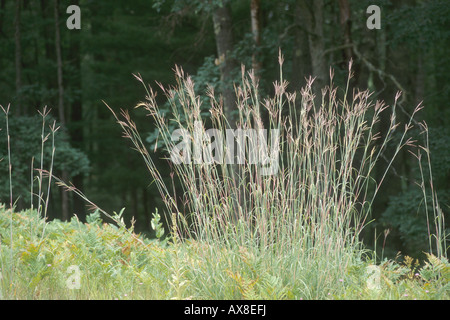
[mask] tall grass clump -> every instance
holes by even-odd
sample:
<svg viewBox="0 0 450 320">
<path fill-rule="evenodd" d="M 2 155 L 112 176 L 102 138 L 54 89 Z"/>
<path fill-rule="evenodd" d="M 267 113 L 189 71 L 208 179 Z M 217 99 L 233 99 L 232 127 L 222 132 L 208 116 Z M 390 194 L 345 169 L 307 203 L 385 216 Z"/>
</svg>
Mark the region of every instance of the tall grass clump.
<svg viewBox="0 0 450 320">
<path fill-rule="evenodd" d="M 34 156 L 31 160 L 30 181 L 30 198 L 31 212 L 36 204 L 36 215 L 35 219 L 31 219 L 27 232 L 27 237 L 36 236 L 40 232 L 39 240 L 40 244 L 44 241 L 46 224 L 47 219 L 51 184 L 52 184 L 53 168 L 55 153 L 55 134 L 60 129 L 56 125 L 55 121 L 49 126 L 50 132 L 46 133 L 45 129 L 50 111 L 46 106 L 42 111 L 38 111 L 42 119 L 40 149 L 40 164 L 39 168 L 34 168 Z M 7 169 L 8 173 L 9 197 L 8 202 L 9 222 L 9 239 L 3 239 L 0 233 L 0 275 L 0 299 L 5 292 L 14 291 L 16 269 L 16 261 L 14 257 L 17 252 L 15 245 L 17 238 L 25 237 L 25 233 L 20 233 L 15 230 L 13 221 L 14 219 L 16 204 L 13 197 L 13 192 L 16 182 L 13 178 L 13 168 L 18 163 L 13 163 L 12 150 L 12 145 L 15 141 L 11 139 L 10 124 L 9 119 L 11 112 L 9 103 L 6 108 L 0 105 L 0 108 L 3 112 L 5 116 L 6 142 L 6 155 L 7 159 L 0 158 L 0 162 L 6 160 L 8 163 Z M 50 139 L 51 147 L 51 155 L 48 166 L 50 171 L 44 170 L 44 146 Z M 45 188 L 45 178 L 48 178 L 48 183 Z M 0 201 L 0 209 L 3 206 Z M 39 172 L 36 176 L 34 171 Z M 37 186 L 34 185 L 36 179 Z M 9 250 L 9 255 L 5 252 Z M 0 199 L 2 201 L 7 199 Z"/>
<path fill-rule="evenodd" d="M 177 67 L 175 71 L 177 83 L 170 89 L 158 84 L 172 108 L 170 119 L 157 103 L 157 91 L 146 85 L 140 76 L 135 76 L 146 88 L 146 99 L 135 107 L 144 108 L 154 119 L 162 141 L 169 153 L 177 148 L 180 141 L 173 136 L 173 123 L 191 139 L 192 144 L 201 142 L 201 151 L 190 158 L 185 154 L 178 155 L 191 161 L 178 164 L 172 163 L 171 180 L 180 182 L 182 192 L 173 191 L 171 186 L 166 185 L 129 113 L 123 110 L 120 117 L 110 108 L 124 132 L 142 156 L 160 191 L 172 224 L 172 236 L 178 244 L 189 238 L 193 242 L 202 263 L 193 267 L 190 276 L 190 283 L 202 288 L 203 297 L 228 298 L 274 297 L 281 298 L 326 298 L 328 294 L 337 294 L 337 284 L 345 278 L 349 267 L 361 260 L 364 251 L 360 241 L 361 232 L 370 219 L 371 205 L 384 179 L 374 181 L 373 176 L 376 165 L 391 140 L 393 132 L 399 128 L 396 118 L 396 104 L 400 94 L 396 96 L 392 108 L 379 101 L 373 102 L 370 91 L 349 92 L 348 85 L 352 76 L 350 64 L 347 89 L 343 90 L 334 87 L 332 71 L 330 85 L 322 90 L 322 97 L 314 97 L 311 77 L 300 92 L 289 93 L 282 73 L 283 57 L 279 54 L 280 80 L 274 83 L 274 96 L 264 98 L 260 96 L 258 81 L 253 72 L 242 71 L 242 83 L 235 86 L 238 116 L 234 120 L 225 115 L 222 100 L 216 96 L 212 87 L 206 93 L 210 103 L 211 119 L 201 119 L 202 98 L 195 92 L 193 80 Z M 225 140 L 227 130 L 256 132 L 258 139 L 237 139 L 231 151 Z M 391 166 L 395 157 L 404 146 L 414 144 L 407 136 L 412 127 L 412 118 L 421 107 L 417 107 L 406 126 L 386 170 Z M 225 159 L 225 153 L 240 149 L 247 155 L 257 150 L 258 161 L 251 161 L 247 156 L 241 164 Z M 391 112 L 390 124 L 382 136 L 377 130 L 381 112 Z M 208 158 L 209 150 L 219 145 L 225 147 L 222 151 L 217 147 L 214 159 Z M 213 138 L 207 132 L 212 127 L 224 134 Z M 278 169 L 272 174 L 266 174 L 265 168 L 276 163 Z M 237 289 L 228 291 L 220 288 L 230 288 L 233 283 Z M 268 136 L 259 135 L 261 128 Z M 204 161 L 195 161 L 199 156 Z"/>
</svg>

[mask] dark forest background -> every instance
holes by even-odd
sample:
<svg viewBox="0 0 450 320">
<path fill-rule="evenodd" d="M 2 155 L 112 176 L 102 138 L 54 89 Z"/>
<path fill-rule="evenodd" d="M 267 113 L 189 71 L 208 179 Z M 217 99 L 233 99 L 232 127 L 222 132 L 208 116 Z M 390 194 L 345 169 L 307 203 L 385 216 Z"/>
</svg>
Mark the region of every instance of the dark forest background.
<svg viewBox="0 0 450 320">
<path fill-rule="evenodd" d="M 131 109 L 144 98 L 145 90 L 132 74 L 140 73 L 145 81 L 156 88 L 155 80 L 165 85 L 174 83 L 173 68 L 178 65 L 195 78 L 199 94 L 210 84 L 222 94 L 227 112 L 233 114 L 233 93 L 229 84 L 240 79 L 240 64 L 256 71 L 263 95 L 271 93 L 273 83 L 279 76 L 278 49 L 285 55 L 284 76 L 290 83 L 288 90 L 300 90 L 309 74 L 315 76 L 318 89 L 328 84 L 330 66 L 335 72 L 335 85 L 345 88 L 349 60 L 353 60 L 353 88 L 369 89 L 374 92 L 373 98 L 383 100 L 391 106 L 398 90 L 403 92 L 398 109 L 398 120 L 405 121 L 420 102 L 425 106 L 416 121 L 426 121 L 430 130 L 433 182 L 445 213 L 450 212 L 450 80 L 450 6 L 448 0 L 401 0 L 397 1 L 353 0 L 208 0 L 124 0 L 106 1 L 0 0 L 0 104 L 5 107 L 10 104 L 10 127 L 14 185 L 13 196 L 19 208 L 30 207 L 30 158 L 35 157 L 34 167 L 39 167 L 42 123 L 38 112 L 47 106 L 61 127 L 56 136 L 55 174 L 79 188 L 97 205 L 110 212 L 125 208 L 124 221 L 136 220 L 135 229 L 139 232 L 150 232 L 151 213 L 163 203 L 138 152 L 134 152 L 102 100 L 115 110 Z M 415 158 L 406 149 L 396 160 L 376 201 L 365 235 L 366 245 L 383 250 L 385 255 L 394 255 L 399 251 L 415 256 L 427 250 L 427 220 L 422 191 L 416 184 L 420 179 L 420 171 Z M 89 210 L 84 200 L 55 186 L 51 190 L 50 217 L 67 220 L 75 214 L 83 221 Z M 0 125 L 0 201 L 9 203 L 7 147 L 4 116 Z M 133 111 L 140 131 L 152 149 L 158 134 L 150 119 L 137 111 Z M 81 8 L 81 30 L 70 30 L 66 27 L 67 7 L 74 4 Z M 374 4 L 381 8 L 381 28 L 370 30 L 366 25 L 368 7 Z M 164 153 L 157 151 L 153 158 L 168 180 L 170 170 Z M 46 144 L 45 168 L 49 165 L 52 145 Z M 381 133 L 390 120 L 387 115 L 378 125 Z M 423 140 L 417 127 L 417 139 Z M 387 163 L 380 163 L 379 173 Z"/>
</svg>

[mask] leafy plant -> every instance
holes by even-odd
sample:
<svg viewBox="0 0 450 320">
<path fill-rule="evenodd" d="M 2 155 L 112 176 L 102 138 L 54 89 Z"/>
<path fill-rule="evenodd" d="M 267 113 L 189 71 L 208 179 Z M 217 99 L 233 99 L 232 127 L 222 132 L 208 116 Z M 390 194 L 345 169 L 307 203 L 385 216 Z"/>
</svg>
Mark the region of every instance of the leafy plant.
<svg viewBox="0 0 450 320">
<path fill-rule="evenodd" d="M 102 221 L 101 217 L 100 212 L 99 210 L 95 210 L 94 212 L 86 216 L 86 223 L 90 224 L 91 225 L 95 225 L 100 226 Z"/>
<path fill-rule="evenodd" d="M 427 254 L 427 260 L 424 267 L 420 269 L 420 275 L 425 281 L 430 282 L 434 281 L 438 279 L 442 279 L 445 287 L 449 287 L 450 277 L 450 265 L 447 258 L 443 257 L 439 258 L 431 254 Z"/>
<path fill-rule="evenodd" d="M 161 218 L 158 212 L 158 210 L 156 207 L 155 211 L 156 209 L 155 213 L 151 214 L 153 215 L 153 217 L 151 221 L 151 226 L 155 232 L 156 234 L 156 238 L 160 240 L 163 236 L 165 232 L 161 221 L 160 220 Z"/>
</svg>

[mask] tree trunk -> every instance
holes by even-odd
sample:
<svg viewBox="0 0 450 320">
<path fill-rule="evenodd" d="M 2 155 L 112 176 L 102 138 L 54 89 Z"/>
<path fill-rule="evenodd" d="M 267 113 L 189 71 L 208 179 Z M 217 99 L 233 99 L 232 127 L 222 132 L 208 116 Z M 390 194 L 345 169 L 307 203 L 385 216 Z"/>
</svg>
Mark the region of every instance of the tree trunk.
<svg viewBox="0 0 450 320">
<path fill-rule="evenodd" d="M 260 21 L 260 0 L 251 0 L 251 27 L 253 38 L 254 43 L 253 44 L 252 67 L 255 73 L 255 77 L 256 76 L 258 80 L 261 72 L 261 62 L 259 58 L 259 48 L 261 40 L 260 29 L 261 24 Z"/>
<path fill-rule="evenodd" d="M 348 0 L 339 0 L 340 23 L 344 45 L 349 45 L 352 43 L 351 30 L 351 19 L 350 6 Z M 346 66 L 348 66 L 349 61 L 353 58 L 352 48 L 349 46 L 343 49 L 343 55 Z"/>
<path fill-rule="evenodd" d="M 58 107 L 59 121 L 62 128 L 65 129 L 66 123 L 65 119 L 64 100 L 63 72 L 62 67 L 61 40 L 60 36 L 59 23 L 59 0 L 54 0 L 54 8 L 55 30 L 55 46 L 57 62 L 57 68 L 58 90 Z M 61 188 L 61 204 L 62 220 L 66 221 L 69 220 L 69 201 L 68 192 Z M 66 183 L 68 183 L 69 177 L 69 172 L 66 170 L 62 170 L 62 180 Z"/>
<path fill-rule="evenodd" d="M 16 106 L 16 110 L 15 114 L 19 117 L 22 113 L 22 95 L 21 91 L 22 87 L 22 60 L 21 39 L 20 16 L 21 10 L 20 8 L 21 4 L 21 0 L 16 0 L 15 11 L 15 58 L 16 80 L 16 93 L 17 97 Z"/>
<path fill-rule="evenodd" d="M 69 83 L 73 89 L 74 94 L 70 108 L 70 125 L 68 127 L 72 142 L 73 147 L 77 148 L 84 151 L 84 144 L 83 107 L 81 94 L 82 90 L 81 73 L 81 58 L 80 37 L 80 33 L 73 29 L 69 34 L 70 40 L 69 58 L 73 67 L 72 68 L 74 73 L 71 78 L 74 79 Z M 81 221 L 85 221 L 86 213 L 84 202 L 80 197 L 74 196 L 72 197 L 73 205 L 73 210 Z M 79 190 L 83 190 L 84 184 L 84 179 L 83 172 L 71 178 L 73 179 L 73 183 Z M 79 0 L 72 1 L 72 4 L 79 5 Z"/>
<path fill-rule="evenodd" d="M 301 16 L 308 34 L 308 41 L 311 60 L 312 76 L 315 77 L 315 84 L 313 90 L 317 98 L 316 102 L 321 102 L 321 89 L 327 84 L 328 74 L 324 53 L 325 43 L 324 45 L 323 24 L 323 0 L 299 0 L 298 4 L 299 4 Z"/>
<path fill-rule="evenodd" d="M 307 67 L 311 64 L 305 62 L 309 60 L 307 34 L 302 27 L 301 8 L 298 1 L 295 6 L 294 13 L 294 22 L 295 26 L 294 35 L 295 35 L 294 40 L 293 56 L 292 69 L 292 80 L 291 80 L 294 90 L 300 90 L 303 85 L 304 87 L 304 77 L 311 73 L 311 69 Z"/>
<path fill-rule="evenodd" d="M 55 44 L 57 63 L 57 69 L 58 91 L 58 108 L 59 120 L 60 124 L 64 127 L 66 123 L 65 123 L 64 100 L 63 72 L 62 67 L 61 41 L 60 35 L 59 24 L 59 0 L 54 0 L 54 8 L 55 30 Z"/>
<path fill-rule="evenodd" d="M 358 83 L 360 75 L 360 64 L 355 61 L 354 53 L 352 47 L 352 43 L 351 24 L 352 26 L 350 5 L 348 0 L 339 0 L 340 21 L 341 29 L 343 40 L 344 47 L 343 52 L 343 61 L 344 59 L 343 68 L 347 69 L 351 60 L 352 60 L 352 67 L 353 77 L 350 84 L 349 92 L 352 92 L 354 85 L 355 87 Z M 384 32 L 380 33 L 384 35 Z"/>
<path fill-rule="evenodd" d="M 53 47 L 52 38 L 51 40 L 52 32 L 53 30 L 49 24 L 42 24 L 42 37 L 44 38 L 45 50 L 45 55 L 46 59 L 53 61 L 54 61 L 55 57 L 55 51 Z M 43 21 L 45 21 L 49 18 L 48 16 L 51 12 L 51 8 L 46 0 L 40 0 L 41 13 Z"/>
<path fill-rule="evenodd" d="M 237 65 L 235 61 L 230 55 L 233 49 L 233 40 L 232 23 L 231 10 L 228 1 L 223 1 L 221 6 L 214 10 L 213 15 L 214 30 L 216 41 L 217 51 L 218 57 L 215 63 L 220 67 L 222 91 L 224 107 L 224 113 L 228 120 L 232 120 L 232 112 L 235 108 L 235 95 L 233 87 L 233 81 L 232 72 L 236 69 Z"/>
<path fill-rule="evenodd" d="M 6 36 L 3 32 L 3 27 L 4 15 L 6 0 L 0 0 L 0 35 Z"/>
</svg>

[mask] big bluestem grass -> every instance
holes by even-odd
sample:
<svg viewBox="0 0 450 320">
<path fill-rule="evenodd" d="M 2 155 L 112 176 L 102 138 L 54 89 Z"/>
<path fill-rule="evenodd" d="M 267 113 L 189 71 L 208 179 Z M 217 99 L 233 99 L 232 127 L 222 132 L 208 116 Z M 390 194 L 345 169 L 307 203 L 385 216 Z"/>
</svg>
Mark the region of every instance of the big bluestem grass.
<svg viewBox="0 0 450 320">
<path fill-rule="evenodd" d="M 140 75 L 135 76 L 146 88 L 146 99 L 135 107 L 145 109 L 154 119 L 162 141 L 169 152 L 175 148 L 178 141 L 172 141 L 171 121 L 194 137 L 199 122 L 203 133 L 208 123 L 225 134 L 225 129 L 266 129 L 270 136 L 272 130 L 279 130 L 279 169 L 274 175 L 261 175 L 261 165 L 248 162 L 238 165 L 224 162 L 172 164 L 173 172 L 181 183 L 182 191 L 178 195 L 166 185 L 128 111 L 122 111 L 121 118 L 110 108 L 124 132 L 142 156 L 158 187 L 172 221 L 172 236 L 174 240 L 192 238 L 206 246 L 202 252 L 209 273 L 202 276 L 204 288 L 219 288 L 212 283 L 242 279 L 241 287 L 251 288 L 252 280 L 243 281 L 242 270 L 259 273 L 263 271 L 279 277 L 281 283 L 295 283 L 298 291 L 294 296 L 319 297 L 346 272 L 348 266 L 363 254 L 360 238 L 361 232 L 370 220 L 371 206 L 395 158 L 403 147 L 415 145 L 408 135 L 412 127 L 412 119 L 421 107 L 415 109 L 408 123 L 404 126 L 400 141 L 395 145 L 393 155 L 379 181 L 374 180 L 374 170 L 392 139 L 394 131 L 400 129 L 396 119 L 396 106 L 400 93 L 396 95 L 392 108 L 379 101 L 373 102 L 370 91 L 354 91 L 350 97 L 348 84 L 352 76 L 350 63 L 347 87 L 343 92 L 333 86 L 333 72 L 330 71 L 331 84 L 322 90 L 322 97 L 316 98 L 313 93 L 313 79 L 308 79 L 306 86 L 298 93 L 287 92 L 288 83 L 283 79 L 283 57 L 279 54 L 280 80 L 274 83 L 274 96 L 266 98 L 260 98 L 257 79 L 253 73 L 242 70 L 242 83 L 235 87 L 238 116 L 234 122 L 224 114 L 222 101 L 215 96 L 213 87 L 208 89 L 211 118 L 207 123 L 201 116 L 202 98 L 195 92 L 193 80 L 177 66 L 175 70 L 177 85 L 167 88 L 158 84 L 171 106 L 171 118 L 167 118 L 157 103 L 157 91 L 146 85 Z M 382 135 L 377 131 L 381 112 L 392 112 L 388 127 Z M 234 256 L 239 257 L 241 270 L 237 271 L 232 262 Z M 203 138 L 202 151 L 211 146 Z M 219 261 L 223 272 L 215 278 Z M 263 121 L 263 113 L 268 115 L 268 121 Z"/>
</svg>

